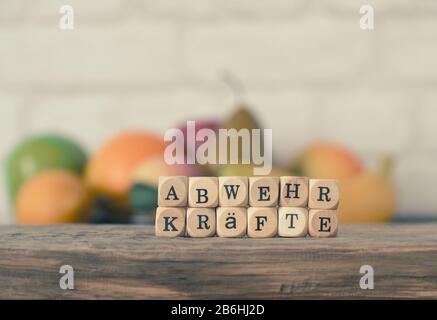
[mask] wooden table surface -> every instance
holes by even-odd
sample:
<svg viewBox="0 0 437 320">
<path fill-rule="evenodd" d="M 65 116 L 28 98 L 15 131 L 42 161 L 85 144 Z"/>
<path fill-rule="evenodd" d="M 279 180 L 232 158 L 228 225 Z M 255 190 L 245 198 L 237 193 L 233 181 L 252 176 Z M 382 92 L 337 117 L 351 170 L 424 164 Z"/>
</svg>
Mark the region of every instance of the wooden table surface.
<svg viewBox="0 0 437 320">
<path fill-rule="evenodd" d="M 155 238 L 152 226 L 108 226 L 74 225 L 30 227 L 18 226 L 0 226 L 0 298 L 5 299 L 185 299 L 193 298 L 206 299 L 254 299 L 361 298 L 437 298 L 437 224 L 392 224 L 388 225 L 367 225 L 341 226 L 339 236 L 331 239 L 317 239 L 309 238 L 293 239 L 277 238 L 257 240 L 253 239 L 224 239 L 220 238 L 198 239 L 181 238 L 177 239 Z M 59 268 L 63 265 L 70 265 L 74 268 L 75 290 L 65 292 L 59 288 Z M 375 290 L 363 290 L 358 286 L 361 275 L 359 271 L 362 265 L 372 265 L 375 273 Z"/>
</svg>

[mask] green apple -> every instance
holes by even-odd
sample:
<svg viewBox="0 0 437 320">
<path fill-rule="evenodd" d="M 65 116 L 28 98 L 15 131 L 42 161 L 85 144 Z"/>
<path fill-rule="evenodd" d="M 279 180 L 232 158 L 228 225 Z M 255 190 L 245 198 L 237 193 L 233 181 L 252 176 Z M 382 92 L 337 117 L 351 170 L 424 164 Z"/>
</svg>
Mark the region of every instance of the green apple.
<svg viewBox="0 0 437 320">
<path fill-rule="evenodd" d="M 15 147 L 8 156 L 6 160 L 6 181 L 10 199 L 14 201 L 16 194 L 21 186 L 27 179 L 40 172 L 47 169 L 63 169 L 71 171 L 77 174 L 82 174 L 86 165 L 87 157 L 85 152 L 79 145 L 67 138 L 61 136 L 50 134 L 31 137 L 24 140 Z"/>
</svg>

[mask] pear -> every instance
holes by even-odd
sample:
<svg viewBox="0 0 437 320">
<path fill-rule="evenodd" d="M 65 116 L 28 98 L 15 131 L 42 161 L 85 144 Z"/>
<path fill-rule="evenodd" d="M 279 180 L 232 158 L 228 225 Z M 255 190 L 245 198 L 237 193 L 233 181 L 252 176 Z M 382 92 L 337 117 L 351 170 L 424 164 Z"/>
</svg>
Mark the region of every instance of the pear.
<svg viewBox="0 0 437 320">
<path fill-rule="evenodd" d="M 258 121 L 248 108 L 243 105 L 238 108 L 225 123 L 224 126 L 225 129 L 234 129 L 238 131 L 242 129 L 246 129 L 250 131 L 251 136 L 251 129 L 261 129 Z M 242 164 L 243 156 L 242 152 L 243 148 L 243 144 L 240 138 L 238 144 L 238 165 L 234 164 L 230 164 L 222 165 L 219 170 L 221 175 L 229 175 L 229 172 L 236 176 L 243 176 L 252 175 L 253 171 L 254 163 Z M 230 139 L 228 139 L 228 160 L 229 162 L 230 148 L 231 146 Z M 261 136 L 261 150 L 263 150 L 263 139 Z"/>
</svg>

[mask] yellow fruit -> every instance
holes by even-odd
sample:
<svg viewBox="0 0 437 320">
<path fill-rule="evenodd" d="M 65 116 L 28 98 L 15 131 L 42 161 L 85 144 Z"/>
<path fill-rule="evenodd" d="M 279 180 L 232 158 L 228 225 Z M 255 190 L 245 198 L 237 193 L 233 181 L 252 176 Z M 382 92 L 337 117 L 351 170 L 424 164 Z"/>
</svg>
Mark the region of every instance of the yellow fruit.
<svg viewBox="0 0 437 320">
<path fill-rule="evenodd" d="M 36 175 L 29 179 L 22 187 L 18 193 L 16 201 L 16 213 L 18 222 L 24 224 L 54 224 L 80 222 L 84 221 L 88 214 L 92 198 L 84 184 L 79 177 L 68 171 L 62 170 L 48 170 Z"/>
<path fill-rule="evenodd" d="M 254 171 L 255 165 L 246 165 L 238 164 L 236 165 L 225 165 L 221 167 L 218 173 L 219 176 L 255 176 Z M 274 167 L 273 167 L 271 171 L 267 176 L 275 177 L 286 176 L 290 175 L 288 172 L 280 168 Z"/>
<path fill-rule="evenodd" d="M 133 181 L 136 183 L 140 183 L 149 185 L 157 188 L 158 186 L 160 176 L 197 176 L 201 173 L 198 168 L 194 165 L 169 165 L 165 163 L 162 155 L 157 157 L 152 157 L 143 162 L 134 170 L 133 177 Z"/>
<path fill-rule="evenodd" d="M 151 157 L 163 155 L 165 148 L 165 144 L 163 140 L 155 135 L 141 132 L 128 132 L 115 137 L 93 156 L 87 168 L 86 176 L 86 180 L 90 187 L 99 194 L 106 195 L 122 202 L 127 201 L 127 196 L 133 181 L 133 173 L 142 162 Z"/>
<path fill-rule="evenodd" d="M 229 165 L 222 165 L 218 171 L 218 175 L 221 176 L 253 176 L 253 165 L 245 165 L 239 164 L 233 165 L 227 164 Z"/>
<path fill-rule="evenodd" d="M 341 182 L 340 193 L 339 222 L 344 223 L 365 223 L 386 222 L 391 220 L 395 211 L 395 193 L 394 188 L 390 181 L 384 175 L 377 173 L 363 173 L 346 179 Z"/>
<path fill-rule="evenodd" d="M 299 156 L 295 160 L 290 166 L 290 170 L 297 175 L 307 176 L 311 178 L 328 179 L 337 179 L 341 180 L 363 172 L 363 167 L 361 161 L 356 156 L 346 149 L 334 144 L 322 143 L 318 143 L 310 146 Z"/>
</svg>

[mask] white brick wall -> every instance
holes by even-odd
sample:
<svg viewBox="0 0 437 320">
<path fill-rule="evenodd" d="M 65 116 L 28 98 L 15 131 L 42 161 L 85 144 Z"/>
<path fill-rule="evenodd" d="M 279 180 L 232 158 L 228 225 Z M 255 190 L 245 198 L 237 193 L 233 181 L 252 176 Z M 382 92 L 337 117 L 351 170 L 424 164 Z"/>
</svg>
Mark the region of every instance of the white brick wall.
<svg viewBox="0 0 437 320">
<path fill-rule="evenodd" d="M 198 25 L 194 27 L 187 27 L 185 35 L 186 44 L 183 52 L 189 73 L 203 81 L 214 81 L 221 70 L 225 69 L 231 70 L 240 76 L 246 85 L 269 86 L 299 85 L 316 82 L 337 82 L 345 79 L 361 71 L 363 67 L 368 66 L 372 58 L 371 45 L 371 37 L 357 28 L 356 23 L 351 21 L 340 21 L 333 19 L 327 19 L 320 15 L 312 15 L 305 19 L 282 21 L 225 22 Z"/>
<path fill-rule="evenodd" d="M 7 85 L 22 86 L 29 88 L 36 87 L 93 86 L 135 86 L 146 83 L 152 84 L 174 82 L 178 75 L 176 63 L 174 41 L 175 31 L 166 24 L 132 22 L 106 26 L 106 28 L 77 26 L 77 30 L 70 32 L 66 31 L 62 32 L 56 27 L 19 27 L 0 32 L 0 54 L 2 58 L 0 62 L 0 81 Z"/>
<path fill-rule="evenodd" d="M 437 177 L 437 152 L 435 119 L 437 115 L 437 1 L 387 0 L 259 0 L 131 0 L 67 0 L 0 0 L 0 156 L 2 160 L 13 145 L 22 137 L 38 132 L 59 131 L 75 138 L 92 151 L 112 135 L 126 128 L 142 128 L 159 131 L 179 123 L 187 118 L 223 118 L 233 111 L 233 98 L 220 78 L 223 70 L 230 70 L 243 80 L 248 92 L 248 102 L 266 127 L 274 128 L 274 146 L 278 161 L 285 163 L 292 153 L 314 139 L 328 139 L 341 142 L 353 149 L 370 165 L 386 152 L 393 153 L 396 160 L 395 179 L 399 193 L 399 209 L 401 217 L 413 214 L 437 216 L 437 199 L 432 191 Z M 374 31 L 366 32 L 359 29 L 359 7 L 363 4 L 374 4 L 376 16 Z M 59 6 L 70 3 L 75 9 L 75 31 L 62 31 L 58 29 Z M 8 215 L 3 184 L 0 190 L 0 221 Z"/>
<path fill-rule="evenodd" d="M 435 44 L 437 37 L 437 20 L 433 19 L 427 20 L 416 19 L 418 20 L 409 19 L 405 21 L 387 21 L 378 36 L 380 37 L 379 42 L 381 46 L 380 50 L 381 54 L 381 58 L 384 63 L 382 74 L 390 79 L 407 82 L 416 81 L 422 82 L 437 81 L 437 46 Z"/>
<path fill-rule="evenodd" d="M 8 200 L 4 185 L 5 181 L 4 174 L 5 158 L 8 152 L 18 140 L 21 135 L 22 126 L 20 122 L 22 114 L 22 107 L 20 98 L 0 92 L 0 131 L 1 135 L 0 144 L 0 178 L 1 182 L 0 187 L 0 223 L 3 221 L 8 221 L 8 217 L 7 213 L 8 209 Z"/>
</svg>

